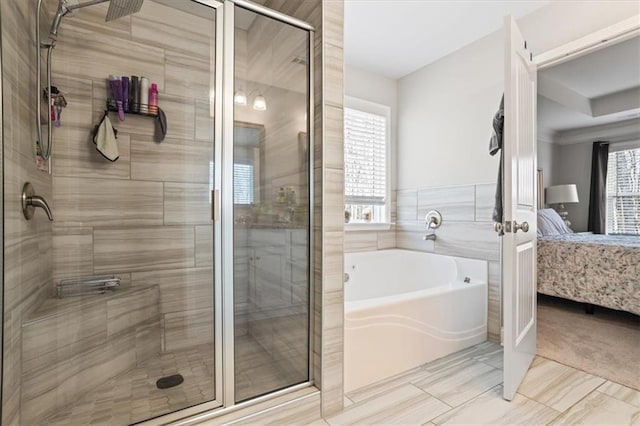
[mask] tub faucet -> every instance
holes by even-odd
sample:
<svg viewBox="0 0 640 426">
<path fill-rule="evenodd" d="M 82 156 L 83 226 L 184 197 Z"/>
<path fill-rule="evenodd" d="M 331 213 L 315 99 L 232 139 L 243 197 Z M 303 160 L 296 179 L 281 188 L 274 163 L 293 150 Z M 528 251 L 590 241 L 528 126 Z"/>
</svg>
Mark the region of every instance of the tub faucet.
<svg viewBox="0 0 640 426">
<path fill-rule="evenodd" d="M 426 234 L 423 238 L 423 240 L 428 241 L 435 241 L 437 237 L 436 236 L 435 231 L 434 233 Z"/>
</svg>

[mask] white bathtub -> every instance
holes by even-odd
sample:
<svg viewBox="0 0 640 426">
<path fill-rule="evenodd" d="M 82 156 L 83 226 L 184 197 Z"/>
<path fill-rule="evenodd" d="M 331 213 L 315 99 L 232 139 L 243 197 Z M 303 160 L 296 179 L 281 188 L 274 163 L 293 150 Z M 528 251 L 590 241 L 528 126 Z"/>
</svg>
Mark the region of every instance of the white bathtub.
<svg viewBox="0 0 640 426">
<path fill-rule="evenodd" d="M 413 368 L 430 361 L 486 340 L 487 332 L 487 294 L 488 266 L 486 261 L 476 260 L 394 249 L 380 251 L 345 254 L 345 273 L 350 276 L 345 285 L 344 387 L 346 392 Z"/>
</svg>

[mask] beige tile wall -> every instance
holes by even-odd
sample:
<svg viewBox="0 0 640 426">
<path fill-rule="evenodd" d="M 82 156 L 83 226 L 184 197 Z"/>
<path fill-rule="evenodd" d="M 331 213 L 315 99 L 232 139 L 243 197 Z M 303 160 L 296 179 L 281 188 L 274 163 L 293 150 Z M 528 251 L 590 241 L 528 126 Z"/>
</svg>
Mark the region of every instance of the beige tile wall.
<svg viewBox="0 0 640 426">
<path fill-rule="evenodd" d="M 501 311 L 500 256 L 500 241 L 492 226 L 492 217 L 495 184 L 484 184 L 441 187 L 433 187 L 399 190 L 397 195 L 398 205 L 397 246 L 401 248 L 485 260 L 489 261 L 488 322 L 488 339 L 495 342 L 500 342 Z M 422 240 L 426 230 L 424 217 L 429 210 L 439 210 L 443 217 L 443 225 L 436 231 L 437 237 L 436 242 Z"/>
<path fill-rule="evenodd" d="M 211 126 L 207 116 L 208 108 L 202 88 L 208 88 L 208 82 L 201 78 L 207 70 L 207 34 L 213 27 L 198 27 L 190 20 L 188 43 L 175 36 L 177 31 L 185 32 L 183 25 L 166 28 L 167 19 L 159 19 L 154 11 L 104 24 L 104 7 L 98 6 L 83 11 L 84 18 L 66 22 L 60 37 L 68 39 L 57 47 L 54 66 L 55 82 L 65 93 L 70 103 L 63 116 L 64 127 L 59 131 L 53 165 L 54 178 L 96 184 L 96 192 L 116 185 L 139 181 L 138 193 L 160 207 L 163 223 L 153 223 L 161 215 L 156 211 L 140 215 L 135 210 L 136 199 L 129 198 L 123 211 L 92 210 L 103 223 L 97 227 L 67 208 L 53 234 L 53 243 L 49 223 L 40 219 L 20 227 L 14 235 L 21 247 L 14 250 L 22 257 L 37 263 L 34 253 L 45 253 L 53 247 L 60 247 L 55 259 L 55 276 L 49 267 L 5 269 L 5 299 L 10 309 L 5 309 L 4 354 L 5 367 L 3 424 L 19 424 L 20 358 L 22 311 L 33 304 L 33 292 L 23 298 L 24 289 L 12 290 L 11 283 L 34 283 L 35 288 L 52 288 L 51 278 L 95 272 L 94 241 L 96 228 L 141 229 L 148 227 L 176 228 L 177 233 L 193 226 L 193 240 L 185 236 L 167 253 L 159 251 L 173 266 L 166 271 L 188 280 L 190 288 L 196 289 L 199 274 L 208 274 L 210 226 L 200 222 L 200 214 L 195 214 L 185 223 L 172 223 L 171 214 L 177 212 L 175 203 L 165 201 L 165 196 L 179 183 L 194 185 L 208 182 Z M 315 144 L 316 196 L 315 224 L 316 294 L 313 319 L 315 324 L 314 349 L 315 381 L 323 389 L 322 406 L 326 415 L 342 408 L 342 133 L 341 111 L 343 104 L 342 1 L 266 1 L 267 5 L 309 22 L 316 26 L 315 86 L 316 98 Z M 106 163 L 92 148 L 88 132 L 101 115 L 106 91 L 104 79 L 109 73 L 148 76 L 159 84 L 161 106 L 171 118 L 168 138 L 159 146 L 152 141 L 153 128 L 147 118 L 129 117 L 125 123 L 118 123 L 120 158 L 117 163 Z M 31 2 L 3 2 L 3 96 L 15 107 L 4 111 L 4 140 L 32 140 L 28 133 L 29 100 L 34 86 L 22 77 L 35 69 L 28 56 L 30 46 L 26 29 L 33 26 L 29 20 L 33 15 Z M 54 203 L 87 202 L 92 196 L 73 195 L 61 189 L 52 195 L 50 178 L 33 170 L 28 144 L 4 144 L 6 159 L 18 150 L 15 164 L 5 161 L 5 175 L 35 181 L 37 189 Z M 132 277 L 133 285 L 147 283 L 160 261 L 145 259 L 140 264 L 129 262 L 132 272 L 118 271 L 125 278 Z M 178 313 L 192 313 L 195 322 L 204 308 L 194 302 L 190 291 L 185 297 L 170 298 L 162 309 L 183 309 Z M 14 199 L 15 183 L 5 179 L 5 198 Z M 322 118 L 330 106 L 337 114 L 337 120 L 324 124 Z M 176 269 L 174 256 L 178 253 L 189 267 Z M 5 219 L 9 220 L 18 210 L 5 203 Z M 106 35 L 119 38 L 117 49 L 105 42 Z M 13 247 L 6 247 L 5 264 L 10 265 Z M 162 183 L 162 205 L 158 204 L 157 184 Z M 150 36 L 159 28 L 166 29 L 164 37 Z M 106 270 L 108 263 L 98 258 L 98 270 Z M 179 77 L 189 72 L 188 86 Z M 10 245 L 10 232 L 5 229 L 5 242 Z M 27 276 L 35 270 L 39 272 L 41 278 Z M 170 166 L 177 163 L 189 165 L 179 169 Z M 332 241 L 332 250 L 321 250 Z M 323 171 L 329 182 L 323 186 Z M 334 136 L 325 142 L 324 133 Z M 6 71 L 12 67 L 14 80 Z M 108 240 L 101 250 L 109 250 Z M 196 112 L 195 122 L 188 120 Z M 168 215 L 171 225 L 163 222 Z M 141 194 L 148 187 L 152 193 Z M 6 123 L 21 123 L 17 127 Z"/>
<path fill-rule="evenodd" d="M 54 280 L 86 275 L 111 274 L 129 277 L 131 286 L 159 285 L 160 291 L 160 311 L 163 327 L 163 350 L 179 349 L 212 341 L 213 296 L 204 283 L 213 280 L 209 193 L 214 146 L 211 135 L 213 118 L 209 116 L 208 99 L 215 41 L 213 15 L 206 17 L 193 15 L 147 0 L 140 13 L 107 24 L 103 22 L 107 5 L 94 6 L 65 19 L 60 31 L 53 62 L 53 82 L 65 95 L 69 105 L 62 114 L 63 126 L 54 130 L 56 145 L 52 161 L 53 183 L 52 206 L 56 217 L 53 240 Z M 154 122 L 152 118 L 128 115 L 123 123 L 111 112 L 110 117 L 118 132 L 119 159 L 112 164 L 94 150 L 90 131 L 102 116 L 107 95 L 106 80 L 109 74 L 146 76 L 159 85 L 159 105 L 167 114 L 168 130 L 166 139 L 160 143 L 154 140 Z"/>
<path fill-rule="evenodd" d="M 33 220 L 27 222 L 22 215 L 20 200 L 22 184 L 31 181 L 39 195 L 51 200 L 51 176 L 35 168 L 35 129 L 33 123 L 33 100 L 35 96 L 35 54 L 32 37 L 32 30 L 35 26 L 35 1 L 0 1 L 2 53 L 2 103 L 3 165 L 4 185 L 3 189 L 4 203 L 4 257 L 3 298 L 4 306 L 3 329 L 3 402 L 1 423 L 6 426 L 23 423 L 20 413 L 20 397 L 22 390 L 21 372 L 24 361 L 21 352 L 23 341 L 22 322 L 42 302 L 51 283 L 52 267 L 51 256 L 52 248 L 51 225 L 42 211 L 37 211 Z M 49 13 L 46 9 L 42 15 L 45 20 Z"/>
</svg>

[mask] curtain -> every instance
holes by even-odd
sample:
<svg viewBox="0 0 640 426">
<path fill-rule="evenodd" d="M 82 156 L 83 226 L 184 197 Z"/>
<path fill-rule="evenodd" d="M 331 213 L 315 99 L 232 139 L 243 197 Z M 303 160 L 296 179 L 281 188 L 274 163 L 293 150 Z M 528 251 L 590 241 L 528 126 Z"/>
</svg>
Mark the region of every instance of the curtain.
<svg viewBox="0 0 640 426">
<path fill-rule="evenodd" d="M 590 193 L 588 223 L 588 231 L 592 231 L 595 234 L 606 234 L 606 184 L 609 144 L 608 142 L 597 141 L 593 143 Z"/>
</svg>

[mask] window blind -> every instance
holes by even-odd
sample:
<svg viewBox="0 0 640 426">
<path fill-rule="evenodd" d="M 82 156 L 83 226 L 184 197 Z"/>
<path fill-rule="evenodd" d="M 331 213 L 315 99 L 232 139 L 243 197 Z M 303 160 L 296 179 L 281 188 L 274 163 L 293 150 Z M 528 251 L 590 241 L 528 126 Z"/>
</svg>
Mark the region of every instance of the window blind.
<svg viewBox="0 0 640 426">
<path fill-rule="evenodd" d="M 384 205 L 387 191 L 386 165 L 387 145 L 387 120 L 385 116 L 374 114 L 352 109 L 345 108 L 345 165 L 345 204 Z"/>
<path fill-rule="evenodd" d="M 610 153 L 608 158 L 607 179 L 607 233 L 640 235 L 640 149 L 630 149 Z"/>
<path fill-rule="evenodd" d="M 254 169 L 253 165 L 236 163 L 233 167 L 234 191 L 234 204 L 252 204 L 254 201 Z"/>
</svg>

